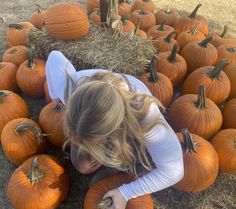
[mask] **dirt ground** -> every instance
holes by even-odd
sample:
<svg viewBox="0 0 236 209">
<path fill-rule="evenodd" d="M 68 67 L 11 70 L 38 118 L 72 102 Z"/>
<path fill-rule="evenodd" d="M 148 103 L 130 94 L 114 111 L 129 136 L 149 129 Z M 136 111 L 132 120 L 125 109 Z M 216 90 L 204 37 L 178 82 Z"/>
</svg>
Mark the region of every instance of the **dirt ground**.
<svg viewBox="0 0 236 209">
<path fill-rule="evenodd" d="M 156 209 L 236 209 L 236 175 L 224 174 L 220 172 L 214 185 L 205 191 L 197 193 L 192 193 L 180 192 L 170 188 L 154 194 L 153 195 L 156 207 Z M 225 0 L 227 1 L 216 0 L 212 1 L 208 0 L 201 0 L 202 6 L 199 11 L 199 14 L 204 15 L 208 20 L 210 24 L 210 31 L 217 30 L 221 30 L 226 23 L 229 27 L 232 35 L 236 36 L 236 3 L 232 0 Z M 36 1 L 32 0 L 0 0 L 0 17 L 3 17 L 7 23 L 14 23 L 20 21 L 27 21 L 36 8 L 35 3 L 39 4 L 45 9 L 50 5 L 57 2 L 63 2 L 66 0 L 40 0 Z M 59 208 L 62 209 L 82 209 L 82 206 L 84 195 L 87 189 L 88 176 L 82 176 L 75 172 L 68 160 L 64 159 L 62 151 L 53 147 L 48 147 L 47 153 L 55 155 L 61 160 L 70 173 L 71 179 L 71 188 L 69 196 Z M 0 191 L 0 209 L 11 209 L 13 208 L 7 197 L 6 190 L 7 183 L 11 174 L 13 173 L 16 167 L 9 162 L 3 153 L 2 148 L 0 148 L 0 170 L 0 187 L 2 188 Z M 156 8 L 174 7 L 180 10 L 181 14 L 192 11 L 192 9 L 200 2 L 195 0 L 173 0 L 169 1 L 163 0 L 159 0 L 154 2 L 156 3 Z M 34 100 L 21 94 L 26 100 L 29 105 L 31 114 L 31 118 L 37 120 L 39 112 L 45 104 L 44 99 L 38 100 Z M 5 26 L 0 24 L 0 58 L 6 49 L 5 34 Z"/>
</svg>

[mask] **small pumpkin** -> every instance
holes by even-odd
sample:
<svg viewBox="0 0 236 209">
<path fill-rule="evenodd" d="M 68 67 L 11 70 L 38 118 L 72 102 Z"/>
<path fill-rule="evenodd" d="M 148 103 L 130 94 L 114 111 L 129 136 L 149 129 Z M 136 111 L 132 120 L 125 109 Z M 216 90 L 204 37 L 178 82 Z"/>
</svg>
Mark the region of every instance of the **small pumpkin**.
<svg viewBox="0 0 236 209">
<path fill-rule="evenodd" d="M 154 2 L 151 0 L 134 0 L 132 6 L 132 11 L 139 10 L 139 9 L 143 9 L 147 11 L 149 11 L 153 13 L 154 13 L 155 7 Z"/>
<path fill-rule="evenodd" d="M 37 6 L 37 12 L 35 12 L 31 15 L 30 20 L 30 21 L 34 26 L 34 27 L 38 29 L 42 29 L 43 25 L 44 25 L 44 21 L 45 11 L 41 11 L 40 7 L 39 6 L 38 4 Z"/>
<path fill-rule="evenodd" d="M 14 46 L 7 49 L 4 53 L 2 59 L 3 62 L 11 62 L 18 66 L 24 62 L 26 59 L 27 61 L 28 49 L 26 46 L 20 45 L 18 46 Z"/>
<path fill-rule="evenodd" d="M 88 14 L 92 13 L 93 12 L 95 8 L 99 8 L 100 6 L 100 0 L 87 0 L 87 2 L 86 6 Z"/>
<path fill-rule="evenodd" d="M 45 99 L 47 104 L 51 102 L 52 102 L 52 98 L 50 96 L 47 83 L 47 80 L 45 80 L 44 85 L 44 91 Z"/>
<path fill-rule="evenodd" d="M 56 39 L 69 40 L 77 40 L 82 38 L 88 33 L 89 27 L 89 22 L 87 14 L 87 12 L 84 6 L 78 3 L 73 2 L 73 3 L 67 2 L 69 3 L 59 3 L 51 6 L 46 10 L 45 19 L 44 17 L 46 32 L 47 30 L 48 34 L 56 38 Z"/>
<path fill-rule="evenodd" d="M 177 136 L 181 144 L 183 152 L 184 166 L 184 177 L 178 183 L 173 186 L 176 189 L 187 192 L 199 192 L 204 190 L 208 188 L 213 185 L 215 181 L 218 174 L 218 157 L 216 152 L 210 142 L 209 142 L 200 136 L 195 134 L 190 134 L 188 129 L 181 129 L 181 133 L 177 133 Z"/>
<path fill-rule="evenodd" d="M 17 69 L 18 69 L 16 65 L 10 62 L 0 62 L 0 75 L 1 73 L 0 82 L 0 90 L 5 90 L 16 91 L 17 89 L 16 75 Z"/>
<path fill-rule="evenodd" d="M 141 17 L 138 17 L 138 20 L 136 26 L 135 24 L 134 35 L 135 35 L 142 38 L 147 39 L 147 33 L 144 31 L 139 29 L 141 21 Z"/>
<path fill-rule="evenodd" d="M 176 43 L 173 47 L 171 52 L 167 52 L 159 53 L 156 58 L 156 68 L 158 72 L 162 73 L 168 77 L 172 83 L 173 87 L 175 87 L 180 84 L 185 77 L 187 72 L 187 64 L 182 56 L 178 55 L 177 52 L 178 46 Z"/>
<path fill-rule="evenodd" d="M 131 12 L 131 3 L 130 5 L 127 1 L 126 3 L 126 0 L 119 0 L 118 9 L 118 13 L 122 18 L 122 16 L 126 16 L 130 14 Z"/>
<path fill-rule="evenodd" d="M 10 178 L 7 186 L 7 190 L 8 196 L 14 208 L 19 209 L 44 209 L 48 208 L 53 209 L 58 207 L 61 202 L 65 199 L 68 193 L 69 187 L 69 177 L 67 172 L 62 166 L 53 156 L 47 155 L 41 154 L 43 155 L 35 155 L 29 158 L 16 169 Z"/>
<path fill-rule="evenodd" d="M 183 94 L 197 94 L 199 85 L 204 85 L 206 90 L 206 97 L 210 99 L 218 105 L 222 104 L 228 97 L 230 92 L 231 86 L 230 81 L 228 77 L 223 71 L 224 67 L 228 64 L 226 60 L 221 60 L 215 67 L 213 66 L 207 66 L 199 68 L 194 71 L 189 75 L 188 76 L 184 82 L 183 87 Z"/>
<path fill-rule="evenodd" d="M 122 31 L 125 32 L 129 32 L 133 33 L 135 29 L 135 25 L 129 20 L 129 16 L 123 16 L 121 17 L 122 27 Z"/>
<path fill-rule="evenodd" d="M 10 121 L 17 118 L 27 118 L 29 115 L 29 110 L 27 105 L 25 101 L 17 94 L 11 91 L 5 90 L 0 90 L 0 134 L 1 134 L 3 127 Z"/>
<path fill-rule="evenodd" d="M 236 98 L 236 63 L 232 64 L 230 64 L 225 67 L 224 70 L 224 71 L 228 77 L 230 81 L 231 85 L 230 93 L 228 99 Z"/>
<path fill-rule="evenodd" d="M 47 134 L 47 138 L 49 142 L 58 147 L 62 147 L 65 141 L 65 137 L 63 129 L 63 127 L 65 108 L 63 104 L 59 102 L 54 101 L 43 107 L 44 108 L 40 111 L 39 118 L 39 123 L 41 127 L 45 134 Z"/>
<path fill-rule="evenodd" d="M 135 177 L 133 177 L 127 174 L 123 173 L 118 173 L 111 175 L 100 180 L 92 186 L 89 189 L 85 197 L 83 209 L 107 208 L 111 205 L 112 205 L 112 199 L 108 198 L 102 201 L 102 199 L 106 192 L 107 192 L 112 189 L 116 188 L 122 185 L 122 184 L 126 184 L 131 182 L 135 180 Z M 131 199 L 127 202 L 126 209 L 130 209 L 134 208 L 136 209 L 140 208 L 145 209 L 154 209 L 154 206 L 153 201 L 151 195 L 145 195 L 134 198 Z"/>
<path fill-rule="evenodd" d="M 101 23 L 101 21 L 100 10 L 98 9 L 94 9 L 94 11 L 89 15 L 89 19 L 94 22 L 97 23 Z"/>
<path fill-rule="evenodd" d="M 227 60 L 229 64 L 236 64 L 236 45 L 228 44 L 223 44 L 217 48 L 218 55 L 217 59 L 217 63 L 218 62 L 223 59 L 226 59 Z"/>
<path fill-rule="evenodd" d="M 234 174 L 236 174 L 236 129 L 225 129 L 220 131 L 212 138 L 211 142 L 215 149 L 218 155 L 219 161 L 219 168 L 223 171 L 227 173 Z"/>
<path fill-rule="evenodd" d="M 177 10 L 178 9 L 173 9 L 167 8 L 165 9 L 161 9 L 155 13 L 156 20 L 156 24 L 158 25 L 162 23 L 163 22 L 165 22 L 165 24 L 173 27 L 175 26 L 176 20 L 177 22 L 180 16 Z"/>
<path fill-rule="evenodd" d="M 37 154 L 44 152 L 45 148 L 45 140 L 41 132 L 41 130 L 38 124 L 34 121 L 30 119 L 24 118 L 17 118 L 19 119 L 14 119 L 7 123 L 4 127 L 2 131 L 1 138 L 1 142 L 3 150 L 5 154 L 10 161 L 16 165 L 20 165 L 21 164 L 32 155 Z"/>
<path fill-rule="evenodd" d="M 189 74 L 195 70 L 200 67 L 207 66 L 214 66 L 217 62 L 217 57 L 218 55 L 217 50 L 213 45 L 209 43 L 213 38 L 211 37 L 209 37 L 200 42 L 199 41 L 195 41 L 191 42 L 184 47 L 181 52 L 181 56 L 183 56 L 187 63 L 188 69 L 187 74 Z"/>
<path fill-rule="evenodd" d="M 172 127 L 178 133 L 181 129 L 186 128 L 192 133 L 196 134 L 203 137 L 203 138 L 208 139 L 212 137 L 216 133 L 220 130 L 223 120 L 221 112 L 217 105 L 211 100 L 205 96 L 205 89 L 203 85 L 199 86 L 199 91 L 198 95 L 194 94 L 189 94 L 183 95 L 174 100 L 175 101 L 171 104 L 167 113 L 167 116 Z"/>
<path fill-rule="evenodd" d="M 223 117 L 223 127 L 226 128 L 231 128 L 236 129 L 236 98 L 229 100 L 224 106 L 222 111 Z"/>
</svg>

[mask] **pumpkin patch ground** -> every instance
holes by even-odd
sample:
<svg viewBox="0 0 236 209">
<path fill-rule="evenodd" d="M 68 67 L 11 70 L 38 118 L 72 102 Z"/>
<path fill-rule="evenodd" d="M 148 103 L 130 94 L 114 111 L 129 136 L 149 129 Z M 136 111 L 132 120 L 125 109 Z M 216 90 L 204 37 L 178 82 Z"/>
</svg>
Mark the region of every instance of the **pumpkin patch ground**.
<svg viewBox="0 0 236 209">
<path fill-rule="evenodd" d="M 179 191 L 173 188 L 169 188 L 153 194 L 154 209 L 231 209 L 236 208 L 236 175 L 224 173 L 220 171 L 213 185 L 203 191 L 194 193 Z M 7 48 L 7 42 L 5 33 L 6 29 L 6 24 L 29 21 L 31 15 L 37 11 L 37 4 L 44 9 L 53 4 L 63 2 L 79 2 L 86 5 L 87 0 L 46 0 L 39 0 L 35 1 L 31 0 L 16 0 L 12 1 L 6 0 L 1 0 L 0 13 L 0 60 Z M 86 193 L 88 190 L 89 176 L 82 175 L 76 172 L 65 153 L 57 147 L 52 145 L 48 145 L 45 153 L 55 156 L 61 162 L 64 168 L 68 171 L 70 180 L 68 197 L 59 205 L 58 209 L 83 209 L 83 206 Z M 207 19 L 209 24 L 209 32 L 214 31 L 223 31 L 225 25 L 228 25 L 229 33 L 236 38 L 236 5 L 234 0 L 228 0 L 224 2 L 220 0 L 202 0 L 198 13 Z M 16 167 L 6 156 L 1 145 L 0 146 L 0 205 L 0 209 L 14 209 L 7 195 L 7 184 Z M 177 9 L 181 15 L 190 14 L 199 2 L 196 0 L 174 0 L 170 1 L 160 0 L 153 0 L 155 7 L 155 11 L 165 8 L 170 8 Z M 19 91 L 17 93 L 25 100 L 28 106 L 29 110 L 30 119 L 37 121 L 39 120 L 39 114 L 43 107 L 47 104 L 44 98 L 40 99 L 30 97 Z M 141 209 L 143 208 L 134 208 Z"/>
</svg>

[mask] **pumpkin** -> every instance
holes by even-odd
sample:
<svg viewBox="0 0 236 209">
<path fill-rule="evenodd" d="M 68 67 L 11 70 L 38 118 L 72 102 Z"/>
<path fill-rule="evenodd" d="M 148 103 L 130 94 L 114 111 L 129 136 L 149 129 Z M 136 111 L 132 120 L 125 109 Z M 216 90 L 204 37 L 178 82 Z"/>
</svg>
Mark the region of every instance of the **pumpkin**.
<svg viewBox="0 0 236 209">
<path fill-rule="evenodd" d="M 227 173 L 234 174 L 236 174 L 236 129 L 226 129 L 219 131 L 211 140 L 211 142 L 215 149 L 218 155 L 219 161 L 219 168 L 223 171 Z"/>
<path fill-rule="evenodd" d="M 87 8 L 86 6 L 88 14 L 89 14 L 93 12 L 95 8 L 99 8 L 100 6 L 100 0 L 87 0 Z"/>
<path fill-rule="evenodd" d="M 152 94 L 158 99 L 159 99 L 163 106 L 167 106 L 171 103 L 173 95 L 173 86 L 171 82 L 167 76 L 161 73 L 158 73 L 156 69 L 156 65 L 155 62 L 157 62 L 153 59 L 151 62 L 149 69 L 149 72 L 146 72 L 138 77 L 149 89 Z"/>
<path fill-rule="evenodd" d="M 118 9 L 118 13 L 122 18 L 122 16 L 126 16 L 130 14 L 131 12 L 131 5 L 127 2 L 125 1 L 127 0 L 119 0 Z"/>
<path fill-rule="evenodd" d="M 156 20 L 156 24 L 158 25 L 162 23 L 163 22 L 165 22 L 165 24 L 173 27 L 175 26 L 176 20 L 177 22 L 180 16 L 177 10 L 178 9 L 172 9 L 168 8 L 166 9 L 161 9 L 155 13 Z"/>
<path fill-rule="evenodd" d="M 236 129 L 236 98 L 234 99 L 232 99 L 227 102 L 224 106 L 222 111 L 223 117 L 223 127 L 226 128 L 231 128 Z"/>
<path fill-rule="evenodd" d="M 153 44 L 156 50 L 156 54 L 162 53 L 165 52 L 170 52 L 175 44 L 177 44 L 177 41 L 173 38 L 172 37 L 177 33 L 174 31 L 172 32 L 170 32 L 166 37 L 164 36 L 157 38 L 153 40 Z M 177 48 L 177 54 L 179 51 L 179 45 Z"/>
<path fill-rule="evenodd" d="M 6 32 L 6 36 L 7 46 L 10 47 L 14 46 L 23 45 L 27 46 L 27 39 L 29 31 L 32 28 L 34 28 L 33 24 L 29 22 L 20 22 L 16 24 L 9 24 L 7 29 Z"/>
<path fill-rule="evenodd" d="M 30 21 L 34 26 L 34 27 L 38 29 L 42 29 L 43 25 L 44 25 L 44 21 L 45 11 L 41 11 L 41 10 L 39 6 L 37 6 L 37 12 L 35 12 L 31 15 L 30 20 Z"/>
<path fill-rule="evenodd" d="M 148 36 L 149 37 L 154 40 L 160 37 L 166 36 L 175 30 L 174 29 L 174 28 L 170 26 L 166 25 L 165 24 L 164 20 L 160 25 L 154 25 L 153 27 L 149 28 L 147 32 Z M 176 34 L 176 32 L 171 35 L 175 38 Z"/>
<path fill-rule="evenodd" d="M 195 26 L 199 24 L 199 31 L 201 31 L 204 35 L 208 35 L 208 23 L 205 17 L 201 16 L 202 15 L 197 15 L 197 13 L 198 9 L 202 6 L 199 3 L 190 15 L 184 15 L 179 18 L 175 25 L 175 29 L 178 35 L 183 31 L 190 29 L 191 29 Z"/>
<path fill-rule="evenodd" d="M 139 10 L 139 9 L 143 9 L 147 11 L 149 11 L 153 13 L 154 13 L 155 6 L 153 1 L 151 0 L 134 0 L 132 6 L 132 11 Z"/>
<path fill-rule="evenodd" d="M 156 58 L 156 68 L 158 72 L 162 73 L 168 77 L 172 83 L 173 87 L 175 87 L 180 84 L 185 77 L 187 72 L 187 65 L 183 57 L 177 54 L 178 45 L 176 43 L 173 47 L 171 52 L 167 52 L 159 53 Z"/>
<path fill-rule="evenodd" d="M 138 17 L 138 20 L 136 26 L 135 24 L 134 35 L 135 35 L 142 38 L 147 39 L 147 33 L 144 31 L 139 29 L 141 21 L 141 17 Z"/>
<path fill-rule="evenodd" d="M 28 49 L 28 48 L 22 45 L 18 45 L 20 46 L 14 46 L 7 49 L 4 53 L 2 59 L 3 62 L 11 62 L 18 66 L 24 62 L 26 59 L 27 61 Z"/>
<path fill-rule="evenodd" d="M 62 103 L 54 101 L 44 106 L 39 115 L 39 123 L 41 127 L 45 134 L 47 134 L 47 138 L 49 142 L 58 147 L 62 147 L 65 141 L 65 137 L 63 129 L 63 127 L 65 108 Z"/>
<path fill-rule="evenodd" d="M 26 103 L 20 96 L 15 93 L 11 91 L 5 90 L 0 90 L 0 134 L 1 134 L 3 127 L 10 121 L 17 118 L 26 118 L 29 116 L 29 112 L 28 107 Z"/>
<path fill-rule="evenodd" d="M 228 99 L 236 98 L 236 63 L 232 64 L 227 65 L 224 69 L 224 73 L 225 72 L 229 79 L 231 84 L 231 88 L 230 93 Z"/>
<path fill-rule="evenodd" d="M 68 193 L 69 185 L 69 178 L 68 174 L 58 161 L 53 156 L 47 155 L 41 154 L 43 155 L 34 155 L 28 159 L 16 169 L 10 178 L 7 186 L 7 190 L 8 196 L 12 204 L 15 209 L 54 209 L 58 207 L 60 203 L 64 200 Z"/>
<path fill-rule="evenodd" d="M 111 175 L 100 180 L 90 187 L 85 197 L 84 204 L 84 209 L 107 208 L 111 205 L 112 205 L 112 199 L 108 198 L 102 201 L 102 199 L 106 192 L 107 192 L 112 189 L 116 188 L 122 185 L 122 184 L 126 184 L 131 182 L 135 180 L 135 177 L 133 177 L 127 174 L 123 173 L 117 173 L 112 175 Z M 151 195 L 147 194 L 147 195 L 140 196 L 136 198 L 131 199 L 127 202 L 126 209 L 130 209 L 134 208 L 137 209 L 154 209 L 154 206 L 153 201 Z"/>
<path fill-rule="evenodd" d="M 199 67 L 208 66 L 213 66 L 216 64 L 217 60 L 217 50 L 213 45 L 209 43 L 212 39 L 212 37 L 209 37 L 200 42 L 199 41 L 195 41 L 191 42 L 184 47 L 181 52 L 181 56 L 183 56 L 187 63 L 188 69 L 187 74 L 189 74 Z"/>
<path fill-rule="evenodd" d="M 138 17 L 142 18 L 141 19 L 140 26 L 138 27 L 142 30 L 146 31 L 150 28 L 156 24 L 155 16 L 152 12 L 148 11 L 146 11 L 143 9 L 139 10 L 136 10 L 131 13 L 130 20 L 132 22 L 136 25 L 138 21 Z"/>
<path fill-rule="evenodd" d="M 43 152 L 45 148 L 45 140 L 41 132 L 41 130 L 38 124 L 34 121 L 30 119 L 24 118 L 17 118 L 19 119 L 14 119 L 7 123 L 4 127 L 2 131 L 1 138 L 1 142 L 3 150 L 5 154 L 10 161 L 16 165 L 20 165 L 21 164 L 32 155 Z"/>
<path fill-rule="evenodd" d="M 229 31 L 228 26 L 226 26 L 225 24 L 224 29 L 222 33 L 218 32 L 212 32 L 208 34 L 208 37 L 212 36 L 213 38 L 214 39 L 210 42 L 217 48 L 220 46 L 224 44 L 229 44 L 236 45 L 236 39 L 229 35 L 228 31 L 228 29 Z"/>
<path fill-rule="evenodd" d="M 135 25 L 129 20 L 129 16 L 123 16 L 121 17 L 122 27 L 122 31 L 125 32 L 129 32 L 133 33 L 135 29 Z"/>
<path fill-rule="evenodd" d="M 17 89 L 16 77 L 17 67 L 15 64 L 8 62 L 0 62 L 0 72 L 1 76 L 0 79 L 0 90 L 5 90 L 16 91 Z"/>
<path fill-rule="evenodd" d="M 89 22 L 87 14 L 87 12 L 84 6 L 78 3 L 59 3 L 49 7 L 46 11 L 45 18 L 44 17 L 46 32 L 47 30 L 48 34 L 56 38 L 56 39 L 69 40 L 75 40 L 83 38 L 88 32 L 89 28 Z"/>
<path fill-rule="evenodd" d="M 193 41 L 201 41 L 205 39 L 206 38 L 204 34 L 202 32 L 198 31 L 198 29 L 199 25 L 194 26 L 192 29 L 189 30 L 186 30 L 182 32 L 178 35 L 176 39 L 179 45 L 180 45 L 180 49 L 182 50 L 187 44 Z"/>
<path fill-rule="evenodd" d="M 218 62 L 222 59 L 226 59 L 230 65 L 231 64 L 233 63 L 236 64 L 236 45 L 228 44 L 224 44 L 220 46 L 217 49 L 218 54 L 217 61 Z"/>
<path fill-rule="evenodd" d="M 222 123 L 222 115 L 220 110 L 216 104 L 211 100 L 205 96 L 205 89 L 202 85 L 199 87 L 199 91 L 198 95 L 194 94 L 189 94 L 183 95 L 179 97 L 171 104 L 167 113 L 169 121 L 173 129 L 177 132 L 184 128 L 188 128 L 190 132 L 201 136 L 206 139 L 208 139 L 214 135 L 214 134 L 220 130 Z"/>
<path fill-rule="evenodd" d="M 47 80 L 45 80 L 44 85 L 44 91 L 45 99 L 47 104 L 51 102 L 52 102 L 52 100 L 49 93 L 47 82 Z"/>
<path fill-rule="evenodd" d="M 176 189 L 187 192 L 199 192 L 204 190 L 210 187 L 215 181 L 218 174 L 218 157 L 216 152 L 210 142 L 199 136 L 195 134 L 190 134 L 188 129 L 181 129 L 181 133 L 177 133 L 177 136 L 181 144 L 183 152 L 184 168 L 184 175 L 183 179 L 173 186 Z"/>
<path fill-rule="evenodd" d="M 207 66 L 199 68 L 194 71 L 189 75 L 188 76 L 184 82 L 183 87 L 183 94 L 197 94 L 199 85 L 204 85 L 206 89 L 206 97 L 210 99 L 218 105 L 219 105 L 225 101 L 228 97 L 230 92 L 231 86 L 230 81 L 227 75 L 222 71 L 224 67 L 228 64 L 226 60 L 221 60 L 215 67 L 213 66 Z"/>
<path fill-rule="evenodd" d="M 33 56 L 33 52 L 32 47 L 29 51 L 29 56 L 28 60 L 27 60 L 20 65 L 17 71 L 16 76 L 17 84 L 22 91 L 23 92 L 27 95 L 35 98 L 39 98 L 44 96 L 44 83 L 46 79 L 45 70 L 45 61 L 41 59 L 34 59 Z"/>
<path fill-rule="evenodd" d="M 99 9 L 95 9 L 89 16 L 90 20 L 96 23 L 101 23 L 100 9 L 99 11 Z"/>
</svg>

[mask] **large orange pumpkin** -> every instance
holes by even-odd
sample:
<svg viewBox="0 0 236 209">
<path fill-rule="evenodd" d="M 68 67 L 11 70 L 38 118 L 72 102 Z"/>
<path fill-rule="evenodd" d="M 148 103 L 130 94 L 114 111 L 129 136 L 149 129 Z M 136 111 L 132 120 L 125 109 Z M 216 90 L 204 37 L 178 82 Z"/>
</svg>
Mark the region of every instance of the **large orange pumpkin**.
<svg viewBox="0 0 236 209">
<path fill-rule="evenodd" d="M 216 152 L 210 142 L 199 136 L 195 134 L 190 134 L 187 129 L 183 129 L 181 133 L 177 133 L 178 138 L 182 146 L 184 162 L 184 175 L 183 179 L 173 186 L 175 188 L 182 191 L 193 192 L 199 192 L 211 186 L 215 182 L 218 172 L 218 157 Z"/>
<path fill-rule="evenodd" d="M 236 129 L 224 129 L 219 132 L 212 138 L 211 142 L 213 145 L 218 155 L 219 159 L 219 167 L 222 171 L 233 174 L 236 174 Z"/>
<path fill-rule="evenodd" d="M 130 183 L 130 182 L 135 180 L 135 178 L 126 174 L 122 173 L 118 173 L 110 176 L 104 178 L 104 179 L 100 180 L 91 187 L 89 189 L 86 195 L 84 202 L 84 209 L 93 209 L 97 208 L 98 204 L 101 204 L 102 199 L 106 192 L 107 192 L 112 189 L 119 187 L 120 185 Z M 154 206 L 153 201 L 151 195 L 145 195 L 135 198 L 131 199 L 127 202 L 126 209 L 154 209 Z M 112 201 L 106 201 L 109 203 L 106 205 L 111 205 Z M 104 206 L 103 208 L 108 208 Z"/>
<path fill-rule="evenodd" d="M 57 39 L 68 40 L 75 40 L 83 38 L 88 32 L 89 28 L 89 22 L 87 14 L 87 12 L 84 6 L 78 3 L 59 3 L 49 7 L 46 11 L 45 17 L 44 19 L 45 23 L 45 27 L 47 31 L 49 34 Z"/>
<path fill-rule="evenodd" d="M 14 163 L 15 165 L 19 165 L 21 164 L 32 155 L 43 152 L 45 148 L 45 140 L 41 132 L 41 130 L 38 124 L 34 121 L 30 119 L 24 118 L 20 118 L 12 120 L 5 125 L 2 131 L 1 138 L 1 142 L 3 149 L 4 152 L 10 161 Z"/>
<path fill-rule="evenodd" d="M 223 117 L 223 127 L 226 128 L 231 128 L 236 129 L 236 98 L 229 100 L 224 106 L 222 111 Z"/>
<path fill-rule="evenodd" d="M 155 13 L 156 21 L 156 23 L 157 25 L 162 23 L 164 21 L 166 25 L 168 25 L 174 27 L 175 24 L 178 20 L 180 16 L 177 10 L 178 9 L 172 9 L 168 8 L 166 9 L 161 9 Z"/>
<path fill-rule="evenodd" d="M 69 179 L 68 174 L 65 170 L 60 164 L 53 156 L 47 155 L 34 155 L 19 166 L 11 176 L 7 186 L 7 190 L 8 196 L 12 204 L 15 209 L 54 209 L 58 207 L 60 203 L 64 200 L 67 195 L 69 187 Z"/>
<path fill-rule="evenodd" d="M 155 25 L 152 27 L 148 29 L 147 33 L 150 38 L 155 40 L 156 39 L 160 37 L 166 36 L 172 32 L 174 32 L 174 28 L 168 25 L 164 24 L 165 23 L 164 21 L 159 25 Z M 174 39 L 176 35 L 176 32 L 171 34 Z"/>
</svg>

